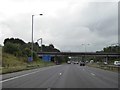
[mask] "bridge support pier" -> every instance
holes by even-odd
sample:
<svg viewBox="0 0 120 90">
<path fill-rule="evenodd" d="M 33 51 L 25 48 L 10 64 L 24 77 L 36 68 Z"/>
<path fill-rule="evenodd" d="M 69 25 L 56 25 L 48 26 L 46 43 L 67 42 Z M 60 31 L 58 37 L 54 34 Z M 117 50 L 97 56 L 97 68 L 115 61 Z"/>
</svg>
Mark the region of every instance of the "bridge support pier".
<svg viewBox="0 0 120 90">
<path fill-rule="evenodd" d="M 105 62 L 109 63 L 108 62 L 108 58 L 110 57 L 106 56 L 105 58 Z"/>
</svg>

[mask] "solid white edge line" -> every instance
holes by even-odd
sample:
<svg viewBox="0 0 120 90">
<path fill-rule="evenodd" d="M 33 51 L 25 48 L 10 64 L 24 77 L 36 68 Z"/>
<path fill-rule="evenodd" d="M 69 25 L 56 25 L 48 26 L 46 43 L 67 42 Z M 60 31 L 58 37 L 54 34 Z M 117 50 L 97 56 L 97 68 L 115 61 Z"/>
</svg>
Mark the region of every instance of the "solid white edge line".
<svg viewBox="0 0 120 90">
<path fill-rule="evenodd" d="M 13 79 L 17 79 L 18 78 L 26 76 L 31 74 L 33 74 L 44 70 L 44 69 L 36 71 L 22 75 L 19 76 L 16 76 L 8 79 L 10 79 L 2 80 L 2 81 L 0 81 L 0 83 L 7 82 L 7 81 L 13 80 Z M 52 66 L 52 67 L 55 67 L 55 66 Z M 46 68 L 49 69 L 49 68 Z M 61 66 L 61 65 L 60 65 Z M 45 70 L 46 70 L 46 69 Z"/>
<path fill-rule="evenodd" d="M 15 79 L 29 75 L 39 72 L 40 71 L 36 71 L 31 73 L 30 73 L 18 76 L 16 76 L 12 78 L 11 78 L 1 81 L 0 82 L 1 83 Z"/>
</svg>

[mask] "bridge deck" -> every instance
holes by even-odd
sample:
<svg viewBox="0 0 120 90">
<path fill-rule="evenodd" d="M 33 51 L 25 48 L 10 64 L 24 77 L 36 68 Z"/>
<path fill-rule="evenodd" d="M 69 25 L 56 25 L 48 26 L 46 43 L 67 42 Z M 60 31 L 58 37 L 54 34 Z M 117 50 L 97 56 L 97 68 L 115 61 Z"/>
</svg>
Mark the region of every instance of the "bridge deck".
<svg viewBox="0 0 120 90">
<path fill-rule="evenodd" d="M 82 55 L 91 56 L 102 56 L 115 57 L 120 57 L 120 53 L 103 53 L 89 52 L 41 52 L 37 53 L 39 56 L 46 55 L 59 56 L 84 56 Z"/>
</svg>

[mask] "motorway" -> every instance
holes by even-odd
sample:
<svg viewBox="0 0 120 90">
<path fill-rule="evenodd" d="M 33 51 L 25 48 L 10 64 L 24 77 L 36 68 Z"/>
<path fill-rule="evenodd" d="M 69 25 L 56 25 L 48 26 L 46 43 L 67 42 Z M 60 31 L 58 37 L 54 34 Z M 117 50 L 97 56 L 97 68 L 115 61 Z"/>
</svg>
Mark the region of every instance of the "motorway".
<svg viewBox="0 0 120 90">
<path fill-rule="evenodd" d="M 118 73 L 104 70 L 96 68 L 94 68 L 86 66 L 79 66 L 79 64 L 62 64 L 64 65 L 59 65 L 42 68 L 33 70 L 25 71 L 11 74 L 7 74 L 3 75 L 3 80 L 1 81 L 3 89 L 4 88 L 118 88 Z"/>
</svg>

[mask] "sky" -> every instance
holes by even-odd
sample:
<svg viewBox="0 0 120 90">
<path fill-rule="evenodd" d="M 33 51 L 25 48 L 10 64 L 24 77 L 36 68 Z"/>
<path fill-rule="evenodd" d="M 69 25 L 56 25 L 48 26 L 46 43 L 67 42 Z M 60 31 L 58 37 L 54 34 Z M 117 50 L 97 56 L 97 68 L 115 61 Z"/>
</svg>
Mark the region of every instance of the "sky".
<svg viewBox="0 0 120 90">
<path fill-rule="evenodd" d="M 32 15 L 34 15 L 33 20 L 34 42 L 36 42 L 39 38 L 43 38 L 43 44 L 47 45 L 52 44 L 57 48 L 62 51 L 63 51 L 84 52 L 86 47 L 86 51 L 91 52 L 102 50 L 105 47 L 109 46 L 118 42 L 118 0 L 0 0 L 0 44 L 4 45 L 3 44 L 3 42 L 5 38 L 19 38 L 23 40 L 27 43 L 27 42 L 31 42 L 32 32 Z M 42 16 L 38 15 L 40 14 L 44 14 Z"/>
</svg>

